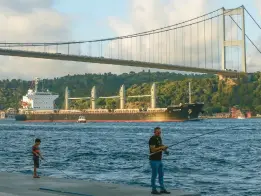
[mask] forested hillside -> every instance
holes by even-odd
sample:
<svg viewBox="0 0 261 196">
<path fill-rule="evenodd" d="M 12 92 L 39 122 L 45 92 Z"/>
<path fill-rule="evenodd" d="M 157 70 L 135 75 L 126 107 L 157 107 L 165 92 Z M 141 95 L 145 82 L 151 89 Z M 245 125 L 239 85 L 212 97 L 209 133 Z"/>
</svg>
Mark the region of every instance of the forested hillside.
<svg viewBox="0 0 261 196">
<path fill-rule="evenodd" d="M 249 80 L 245 77 L 235 81 L 231 80 L 219 81 L 217 77 L 212 75 L 186 75 L 164 72 L 143 72 L 136 73 L 132 72 L 119 75 L 109 73 L 103 74 L 90 74 L 67 76 L 51 79 L 45 79 L 39 83 L 38 90 L 49 90 L 55 93 L 58 93 L 60 97 L 56 101 L 56 105 L 60 108 L 64 107 L 64 91 L 66 86 L 68 86 L 72 97 L 90 96 L 91 89 L 95 84 L 98 96 L 105 96 L 118 95 L 120 86 L 125 83 L 127 95 L 149 94 L 151 85 L 155 81 L 157 84 L 158 94 L 157 107 L 165 107 L 171 104 L 177 104 L 181 102 L 188 102 L 188 83 L 191 82 L 192 97 L 192 101 L 199 101 L 205 103 L 205 109 L 208 113 L 217 112 L 227 112 L 230 106 L 238 105 L 243 109 L 248 109 L 254 112 L 261 113 L 261 73 L 255 73 Z M 10 107 L 19 108 L 19 102 L 26 93 L 29 87 L 33 86 L 31 81 L 14 80 L 4 80 L 0 81 L 0 109 L 5 109 Z M 141 107 L 148 106 L 150 102 L 149 96 L 146 98 L 133 98 L 128 100 L 126 107 Z M 98 99 L 97 104 L 101 107 L 114 108 L 119 106 L 119 100 L 115 99 Z M 80 109 L 89 107 L 89 101 L 83 101 L 80 100 L 71 102 L 71 107 Z"/>
</svg>

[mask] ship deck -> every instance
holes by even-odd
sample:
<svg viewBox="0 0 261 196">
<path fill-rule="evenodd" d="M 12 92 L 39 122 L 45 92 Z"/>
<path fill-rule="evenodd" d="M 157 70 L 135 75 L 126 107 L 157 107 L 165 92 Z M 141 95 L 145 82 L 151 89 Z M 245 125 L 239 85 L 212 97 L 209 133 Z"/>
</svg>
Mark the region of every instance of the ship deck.
<svg viewBox="0 0 261 196">
<path fill-rule="evenodd" d="M 145 196 L 151 195 L 150 191 L 150 187 L 144 187 L 125 185 L 106 183 L 87 181 L 81 180 L 67 179 L 53 178 L 44 176 L 39 179 L 35 179 L 30 175 L 25 175 L 18 173 L 13 173 L 1 172 L 0 177 L 0 196 L 56 196 L 60 195 L 69 196 L 107 196 Z M 185 192 L 181 190 L 172 190 L 168 189 L 171 191 L 171 196 L 200 196 L 200 193 L 193 193 Z"/>
</svg>

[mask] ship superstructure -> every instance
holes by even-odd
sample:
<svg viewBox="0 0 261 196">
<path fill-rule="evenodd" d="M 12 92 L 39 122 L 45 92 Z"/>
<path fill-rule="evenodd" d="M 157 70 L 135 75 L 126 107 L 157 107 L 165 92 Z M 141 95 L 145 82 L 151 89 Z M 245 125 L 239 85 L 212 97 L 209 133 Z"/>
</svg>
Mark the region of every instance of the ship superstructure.
<svg viewBox="0 0 261 196">
<path fill-rule="evenodd" d="M 35 90 L 34 90 L 30 88 L 25 96 L 23 96 L 22 101 L 22 108 L 20 109 L 20 113 L 23 113 L 23 111 L 46 111 L 54 110 L 55 109 L 54 104 L 55 106 L 54 102 L 59 96 L 60 95 L 51 93 L 48 89 L 45 93 L 43 90 L 42 92 L 38 92 L 38 88 L 39 78 L 35 78 L 34 82 Z"/>
</svg>

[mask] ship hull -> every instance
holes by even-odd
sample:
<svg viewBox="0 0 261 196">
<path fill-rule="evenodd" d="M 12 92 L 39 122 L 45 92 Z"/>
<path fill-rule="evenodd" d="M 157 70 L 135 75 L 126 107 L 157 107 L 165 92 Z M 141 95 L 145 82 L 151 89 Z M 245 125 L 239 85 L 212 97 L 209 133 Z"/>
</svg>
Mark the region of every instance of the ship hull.
<svg viewBox="0 0 261 196">
<path fill-rule="evenodd" d="M 146 122 L 177 122 L 181 121 L 194 120 L 198 119 L 199 114 L 203 112 L 202 109 L 205 104 L 185 104 L 181 106 L 175 106 L 169 107 L 164 111 L 143 111 L 132 113 L 128 112 L 122 113 L 117 112 L 95 113 L 89 113 L 85 112 L 79 113 L 63 113 L 37 114 L 20 114 L 15 117 L 17 121 L 21 121 L 44 122 L 77 122 L 79 116 L 84 116 L 87 122 Z"/>
</svg>

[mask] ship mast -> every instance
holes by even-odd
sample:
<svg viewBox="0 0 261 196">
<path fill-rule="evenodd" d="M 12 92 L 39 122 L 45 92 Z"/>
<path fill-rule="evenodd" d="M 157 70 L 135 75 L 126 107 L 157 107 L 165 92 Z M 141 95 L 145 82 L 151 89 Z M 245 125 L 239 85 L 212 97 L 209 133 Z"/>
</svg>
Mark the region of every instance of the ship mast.
<svg viewBox="0 0 261 196">
<path fill-rule="evenodd" d="M 189 103 L 190 105 L 192 101 L 191 100 L 191 82 L 189 82 Z"/>
</svg>

